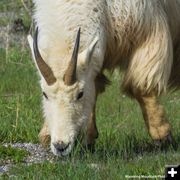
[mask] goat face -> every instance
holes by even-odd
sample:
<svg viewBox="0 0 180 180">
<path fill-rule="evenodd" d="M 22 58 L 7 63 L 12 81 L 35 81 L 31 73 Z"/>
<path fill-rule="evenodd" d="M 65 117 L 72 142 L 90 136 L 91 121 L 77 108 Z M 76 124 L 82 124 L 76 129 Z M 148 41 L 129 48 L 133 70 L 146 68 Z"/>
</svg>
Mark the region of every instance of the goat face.
<svg viewBox="0 0 180 180">
<path fill-rule="evenodd" d="M 51 138 L 51 146 L 52 152 L 56 155 L 63 156 L 68 155 L 71 151 L 78 134 L 87 128 L 88 120 L 92 111 L 95 100 L 95 90 L 94 77 L 90 65 L 89 61 L 92 57 L 92 53 L 99 39 L 95 38 L 88 48 L 80 54 L 78 53 L 80 40 L 80 29 L 78 32 L 74 49 L 72 57 L 68 58 L 67 62 L 69 62 L 68 66 L 64 72 L 62 78 L 56 78 L 52 70 L 46 63 L 41 56 L 38 47 L 37 38 L 38 40 L 38 29 L 37 29 L 33 40 L 31 36 L 27 37 L 31 48 L 36 65 L 41 76 L 41 87 L 44 95 L 43 102 L 43 108 L 46 122 L 47 122 Z"/>
</svg>

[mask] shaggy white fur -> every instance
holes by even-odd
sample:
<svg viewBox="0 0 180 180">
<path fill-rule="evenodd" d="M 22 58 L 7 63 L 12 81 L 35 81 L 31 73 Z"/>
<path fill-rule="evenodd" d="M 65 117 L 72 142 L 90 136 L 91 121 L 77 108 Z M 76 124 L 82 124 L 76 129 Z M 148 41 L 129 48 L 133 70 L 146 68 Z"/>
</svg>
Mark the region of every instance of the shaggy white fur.
<svg viewBox="0 0 180 180">
<path fill-rule="evenodd" d="M 88 119 L 95 103 L 95 85 L 94 78 L 104 69 L 113 69 L 118 66 L 125 68 L 126 72 L 124 82 L 124 89 L 132 88 L 147 94 L 155 90 L 159 94 L 166 90 L 171 71 L 173 60 L 173 47 L 177 44 L 180 33 L 180 0 L 95 0 L 34 0 L 35 8 L 34 18 L 39 29 L 39 35 L 38 44 L 42 57 L 51 68 L 58 81 L 50 87 L 41 75 L 41 84 L 42 90 L 47 94 L 48 100 L 43 98 L 43 106 L 45 118 L 49 126 L 51 137 L 51 144 L 53 152 L 57 155 L 63 155 L 63 153 L 58 151 L 54 148 L 53 144 L 63 142 L 70 145 L 64 155 L 68 154 L 73 146 L 75 138 L 82 127 L 87 125 Z M 72 86 L 66 86 L 63 81 L 63 77 L 70 60 L 78 27 L 81 27 L 81 37 L 77 71 L 78 81 Z M 77 101 L 77 94 L 82 91 L 84 92 L 83 98 Z M 29 35 L 28 39 L 33 53 L 33 46 L 32 39 Z"/>
</svg>

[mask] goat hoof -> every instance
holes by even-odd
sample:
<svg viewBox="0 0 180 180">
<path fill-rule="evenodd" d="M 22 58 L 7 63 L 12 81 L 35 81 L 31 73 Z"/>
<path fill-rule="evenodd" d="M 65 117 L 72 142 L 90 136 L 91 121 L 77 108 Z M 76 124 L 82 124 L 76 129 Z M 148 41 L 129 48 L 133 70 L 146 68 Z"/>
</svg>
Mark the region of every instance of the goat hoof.
<svg viewBox="0 0 180 180">
<path fill-rule="evenodd" d="M 171 132 L 170 134 L 169 132 L 169 134 L 166 138 L 167 143 L 171 145 L 175 151 L 176 149 L 177 151 L 178 145 L 174 139 Z"/>
<path fill-rule="evenodd" d="M 177 144 L 174 139 L 172 135 L 172 133 L 169 133 L 164 139 L 158 140 L 154 140 L 154 143 L 156 147 L 161 149 L 162 150 L 166 149 L 170 146 L 175 150 L 177 150 Z"/>
<path fill-rule="evenodd" d="M 88 144 L 86 145 L 81 149 L 80 154 L 82 155 L 86 152 L 94 153 L 95 151 L 95 144 Z"/>
<path fill-rule="evenodd" d="M 87 147 L 88 151 L 90 151 L 92 153 L 96 152 L 95 151 L 95 144 L 88 144 Z"/>
</svg>

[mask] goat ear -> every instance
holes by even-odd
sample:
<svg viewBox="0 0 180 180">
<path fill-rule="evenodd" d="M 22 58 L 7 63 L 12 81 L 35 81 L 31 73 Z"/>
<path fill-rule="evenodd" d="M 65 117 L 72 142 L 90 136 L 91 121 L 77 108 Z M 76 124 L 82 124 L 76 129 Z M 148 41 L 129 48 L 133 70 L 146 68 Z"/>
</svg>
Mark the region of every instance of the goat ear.
<svg viewBox="0 0 180 180">
<path fill-rule="evenodd" d="M 41 56 L 38 48 L 37 41 L 38 29 L 36 29 L 36 31 L 34 39 L 33 39 L 31 35 L 27 36 L 28 40 L 31 50 L 34 62 L 35 62 L 36 67 L 38 70 L 40 75 L 44 78 L 48 85 L 53 85 L 56 81 L 56 79 L 51 69 L 46 63 Z"/>
<path fill-rule="evenodd" d="M 36 61 L 34 51 L 34 45 L 33 47 L 34 41 L 31 35 L 28 35 L 27 38 L 31 51 L 34 63 L 35 63 L 36 67 L 37 68 L 40 75 L 41 76 L 43 77 L 39 68 Z"/>
<path fill-rule="evenodd" d="M 89 46 L 89 47 L 79 54 L 79 58 L 81 62 L 82 63 L 88 65 L 90 62 L 94 51 L 97 44 L 99 40 L 99 38 L 97 35 L 93 40 Z"/>
<path fill-rule="evenodd" d="M 33 43 L 33 39 L 31 35 L 28 35 L 27 38 L 31 51 L 33 59 L 33 60 L 35 63 L 36 65 L 36 62 L 34 52 Z"/>
<path fill-rule="evenodd" d="M 35 63 L 36 67 L 37 68 L 40 75 L 42 75 L 40 71 L 36 62 L 34 51 L 33 43 L 34 41 L 31 35 L 28 35 L 27 38 L 31 51 L 34 63 Z"/>
</svg>

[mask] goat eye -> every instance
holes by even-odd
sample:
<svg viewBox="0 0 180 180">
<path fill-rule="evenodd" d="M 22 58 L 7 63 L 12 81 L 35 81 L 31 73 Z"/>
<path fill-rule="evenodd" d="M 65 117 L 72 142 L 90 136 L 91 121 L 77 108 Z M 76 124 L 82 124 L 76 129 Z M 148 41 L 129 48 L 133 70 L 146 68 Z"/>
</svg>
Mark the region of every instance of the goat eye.
<svg viewBox="0 0 180 180">
<path fill-rule="evenodd" d="M 82 98 L 84 93 L 82 92 L 80 92 L 77 97 L 77 101 L 78 100 Z"/>
<path fill-rule="evenodd" d="M 45 92 L 43 92 L 43 96 L 47 99 L 48 99 L 48 97 Z"/>
</svg>

